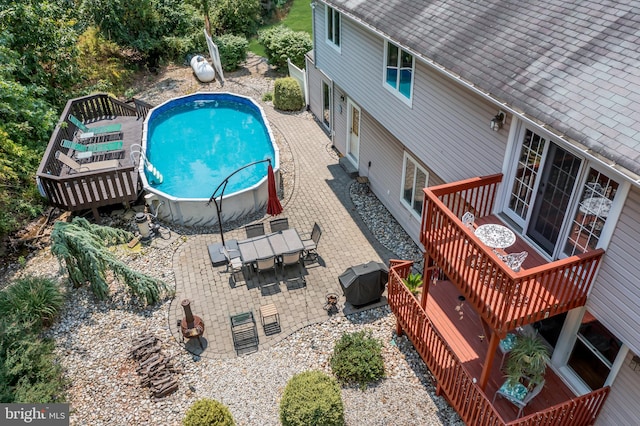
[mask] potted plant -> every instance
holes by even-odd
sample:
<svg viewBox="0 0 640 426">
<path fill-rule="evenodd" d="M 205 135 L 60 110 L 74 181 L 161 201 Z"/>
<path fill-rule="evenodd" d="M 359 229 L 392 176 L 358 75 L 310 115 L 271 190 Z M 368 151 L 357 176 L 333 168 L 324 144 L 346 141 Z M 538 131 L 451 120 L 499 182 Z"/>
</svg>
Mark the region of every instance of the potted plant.
<svg viewBox="0 0 640 426">
<path fill-rule="evenodd" d="M 415 296 L 419 294 L 420 290 L 419 288 L 423 285 L 422 274 L 416 274 L 410 273 L 403 281 L 404 283 L 412 294 Z"/>
<path fill-rule="evenodd" d="M 544 379 L 546 368 L 550 358 L 550 353 L 548 348 L 544 342 L 536 335 L 528 335 L 520 334 L 517 337 L 513 347 L 509 353 L 505 368 L 505 374 L 508 380 L 512 385 L 524 379 L 529 381 L 525 384 L 530 388 L 539 383 Z"/>
</svg>

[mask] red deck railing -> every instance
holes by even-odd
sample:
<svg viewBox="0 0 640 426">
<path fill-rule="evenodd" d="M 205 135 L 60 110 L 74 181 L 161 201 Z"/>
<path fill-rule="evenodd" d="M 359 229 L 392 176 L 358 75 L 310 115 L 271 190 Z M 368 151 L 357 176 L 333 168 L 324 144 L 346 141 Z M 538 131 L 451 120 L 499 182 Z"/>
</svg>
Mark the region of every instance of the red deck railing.
<svg viewBox="0 0 640 426">
<path fill-rule="evenodd" d="M 497 187 L 503 175 L 497 174 L 424 189 L 425 195 L 421 233 L 421 239 L 427 254 L 455 285 L 491 327 L 502 337 L 511 329 L 550 317 L 584 305 L 598 265 L 604 251 L 600 249 L 562 259 L 532 268 L 514 272 L 485 245 L 459 220 L 464 212 L 470 211 L 478 218 L 489 216 L 493 210 Z"/>
<path fill-rule="evenodd" d="M 589 425 L 594 423 L 611 388 L 605 387 L 584 395 L 508 423 L 504 421 L 490 400 L 468 372 L 444 338 L 435 327 L 418 301 L 401 281 L 411 272 L 412 262 L 391 260 L 388 287 L 388 302 L 397 320 L 400 331 L 406 334 L 432 373 L 436 381 L 438 393 L 442 392 L 466 424 L 479 425 L 500 425 L 547 426 L 570 425 L 574 426 Z"/>
</svg>

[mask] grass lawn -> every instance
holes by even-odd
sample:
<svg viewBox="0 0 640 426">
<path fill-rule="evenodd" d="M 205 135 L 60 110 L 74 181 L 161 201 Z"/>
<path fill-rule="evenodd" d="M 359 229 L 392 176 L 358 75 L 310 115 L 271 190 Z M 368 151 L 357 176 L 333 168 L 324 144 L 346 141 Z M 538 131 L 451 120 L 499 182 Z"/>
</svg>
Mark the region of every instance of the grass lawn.
<svg viewBox="0 0 640 426">
<path fill-rule="evenodd" d="M 312 9 L 310 5 L 311 1 L 309 0 L 292 0 L 288 14 L 281 20 L 276 22 L 272 22 L 259 28 L 259 30 L 270 28 L 277 25 L 283 25 L 295 31 L 304 31 L 311 35 L 312 35 Z M 266 54 L 263 46 L 258 41 L 256 36 L 249 41 L 249 50 L 255 54 L 264 57 Z"/>
</svg>

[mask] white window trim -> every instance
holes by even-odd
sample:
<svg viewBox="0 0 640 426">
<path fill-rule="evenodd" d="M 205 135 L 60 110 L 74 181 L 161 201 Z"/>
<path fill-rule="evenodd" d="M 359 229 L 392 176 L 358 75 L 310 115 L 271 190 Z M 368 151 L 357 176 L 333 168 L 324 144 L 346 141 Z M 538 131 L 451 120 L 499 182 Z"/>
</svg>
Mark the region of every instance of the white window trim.
<svg viewBox="0 0 640 426">
<path fill-rule="evenodd" d="M 536 126 L 532 126 L 515 117 L 512 121 L 507 148 L 506 152 L 511 154 L 506 156 L 503 165 L 503 184 L 496 204 L 502 212 L 513 220 L 507 211 L 514 177 L 517 170 L 517 162 L 522 144 L 522 138 L 527 127 L 546 139 L 545 155 L 550 143 L 554 143 L 563 149 L 580 158 L 582 162 L 581 167 L 574 191 L 581 188 L 578 183 L 582 184 L 586 174 L 590 168 L 604 174 L 619 184 L 612 208 L 599 238 L 597 248 L 607 248 L 620 215 L 631 186 L 629 182 L 614 171 L 605 167 L 600 163 L 585 155 L 574 147 L 566 144 L 547 131 Z M 549 260 L 565 258 L 562 247 L 566 241 L 567 235 L 567 228 L 563 226 L 561 233 L 562 243 L 558 242 L 554 251 L 554 256 L 550 256 L 542 249 L 537 250 L 540 255 Z M 572 204 L 568 206 L 566 215 L 573 216 L 577 207 L 574 194 L 572 198 Z M 527 236 L 523 227 L 519 235 L 531 245 L 537 247 Z"/>
<path fill-rule="evenodd" d="M 335 9 L 330 6 L 325 4 L 325 40 L 326 44 L 330 46 L 339 53 L 341 53 L 342 35 L 342 25 L 343 17 L 341 13 Z M 340 16 L 339 28 L 340 40 L 340 44 L 336 44 L 334 41 L 329 39 L 329 30 L 330 32 L 329 23 L 329 14 L 334 13 Z"/>
<path fill-rule="evenodd" d="M 429 172 L 411 155 L 405 151 L 403 155 L 402 172 L 401 184 L 400 193 L 400 202 L 418 221 L 422 220 L 420 214 L 414 210 L 413 206 L 408 203 L 404 198 L 404 184 L 406 176 L 407 161 L 411 161 L 414 165 L 416 170 L 420 170 L 425 176 L 425 181 L 424 183 L 425 187 L 428 186 L 429 178 Z M 416 176 L 414 175 L 413 183 L 414 193 L 416 184 L 415 180 Z"/>
<path fill-rule="evenodd" d="M 383 87 L 404 103 L 410 107 L 412 107 L 413 96 L 414 88 L 416 56 L 413 53 L 397 44 L 385 39 L 383 56 L 382 79 L 382 83 Z M 408 98 L 403 95 L 398 88 L 394 88 L 387 83 L 386 75 L 387 73 L 387 63 L 388 47 L 391 43 L 399 49 L 399 59 L 401 56 L 400 51 L 404 51 L 412 56 L 412 63 L 411 86 L 410 97 Z"/>
</svg>

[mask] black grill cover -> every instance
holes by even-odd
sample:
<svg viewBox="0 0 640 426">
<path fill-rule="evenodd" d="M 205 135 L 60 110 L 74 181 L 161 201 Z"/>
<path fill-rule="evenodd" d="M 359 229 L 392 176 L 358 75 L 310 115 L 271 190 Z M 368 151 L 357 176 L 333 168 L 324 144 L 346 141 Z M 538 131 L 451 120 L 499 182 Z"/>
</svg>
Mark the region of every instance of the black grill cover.
<svg viewBox="0 0 640 426">
<path fill-rule="evenodd" d="M 341 285 L 346 301 L 357 307 L 369 304 L 378 301 L 385 289 L 385 285 L 388 279 L 388 268 L 382 263 L 371 261 L 367 263 L 349 267 L 339 276 L 339 281 Z"/>
</svg>

